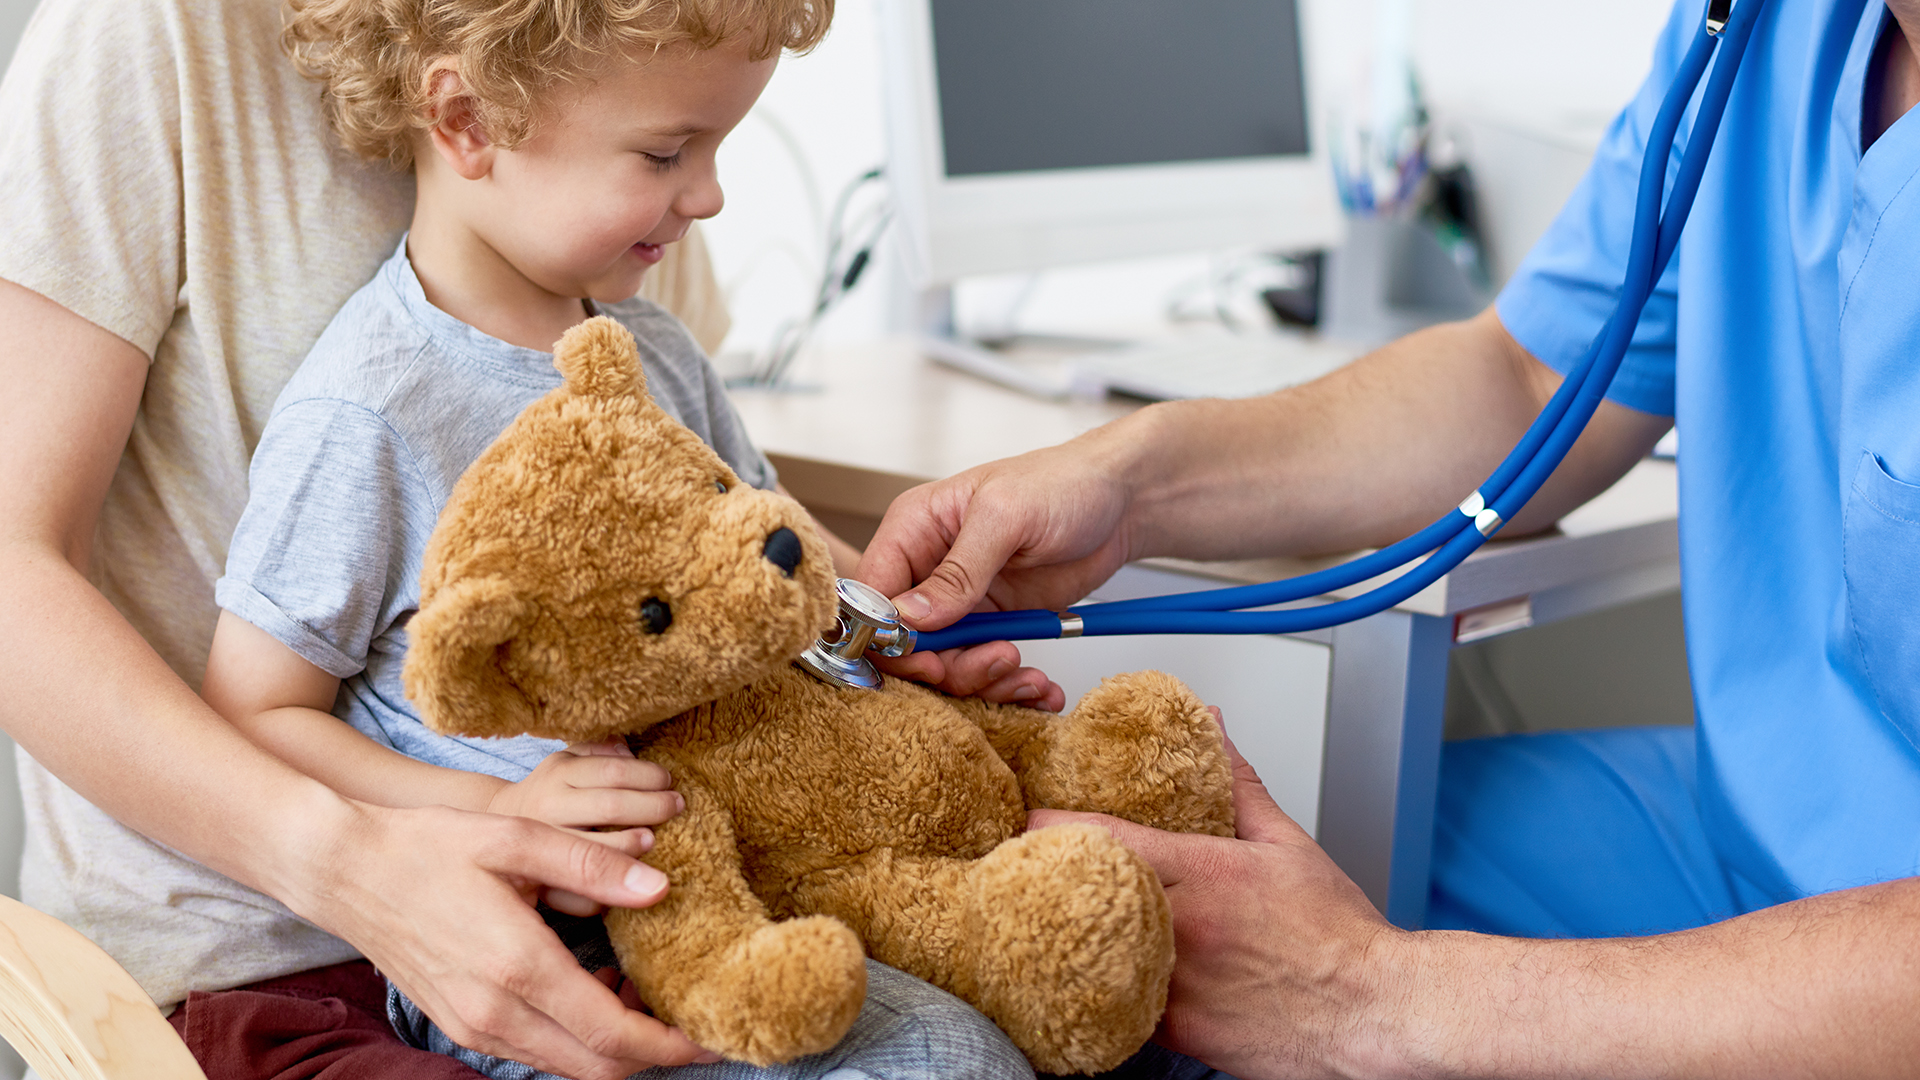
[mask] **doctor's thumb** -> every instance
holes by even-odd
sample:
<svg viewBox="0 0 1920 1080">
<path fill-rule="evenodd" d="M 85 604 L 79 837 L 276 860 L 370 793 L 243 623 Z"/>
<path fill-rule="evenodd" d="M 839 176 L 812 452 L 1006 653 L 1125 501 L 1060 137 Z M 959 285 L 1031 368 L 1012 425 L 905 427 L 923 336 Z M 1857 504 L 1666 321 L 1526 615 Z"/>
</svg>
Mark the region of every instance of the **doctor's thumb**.
<svg viewBox="0 0 1920 1080">
<path fill-rule="evenodd" d="M 956 536 L 939 563 L 919 583 L 895 600 L 896 606 L 917 630 L 942 629 L 975 609 L 985 597 L 989 586 L 1021 545 L 1020 534 L 1005 521 L 991 514 L 982 514 L 962 522 Z"/>
<path fill-rule="evenodd" d="M 1280 808 L 1252 766 L 1246 760 L 1229 737 L 1222 735 L 1232 770 L 1236 836 L 1240 839 L 1263 843 L 1310 839 L 1303 829 Z"/>
<path fill-rule="evenodd" d="M 1153 867 L 1163 885 L 1172 885 L 1186 877 L 1188 863 L 1202 853 L 1195 850 L 1196 843 L 1201 846 L 1213 843 L 1230 843 L 1220 838 L 1195 834 L 1170 833 L 1109 815 L 1045 809 L 1029 811 L 1028 826 L 1030 830 L 1065 825 L 1090 825 L 1103 829 Z"/>
<path fill-rule="evenodd" d="M 924 631 L 944 628 L 974 609 L 986 592 L 984 579 L 976 590 L 974 583 L 975 576 L 951 556 L 936 567 L 924 580 L 894 599 L 897 609 L 914 628 Z"/>
</svg>

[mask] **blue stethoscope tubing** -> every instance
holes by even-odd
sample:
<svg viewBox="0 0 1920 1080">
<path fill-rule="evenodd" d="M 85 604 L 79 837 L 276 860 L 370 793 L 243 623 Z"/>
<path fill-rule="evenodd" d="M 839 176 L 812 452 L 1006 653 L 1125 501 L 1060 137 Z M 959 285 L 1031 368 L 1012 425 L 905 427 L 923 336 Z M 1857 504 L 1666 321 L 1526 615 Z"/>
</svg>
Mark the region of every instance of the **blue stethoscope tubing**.
<svg viewBox="0 0 1920 1080">
<path fill-rule="evenodd" d="M 1704 24 L 1682 62 L 1651 129 L 1640 176 L 1633 236 L 1621 293 L 1615 309 L 1586 354 L 1500 466 L 1459 508 L 1412 536 L 1366 556 L 1329 569 L 1271 583 L 1077 606 L 1066 613 L 1079 618 L 1081 636 L 1157 634 L 1286 634 L 1321 629 L 1375 615 L 1409 599 L 1455 568 L 1523 507 L 1553 473 L 1592 418 L 1626 355 L 1645 305 L 1675 251 L 1699 187 L 1744 51 L 1766 0 L 1740 0 L 1717 35 Z M 1061 613 L 1036 610 L 971 613 L 948 628 L 919 634 L 918 651 L 941 650 L 1001 640 L 1036 640 L 1062 637 Z M 1429 556 L 1392 581 L 1351 599 L 1274 611 L 1242 611 L 1322 596 L 1412 564 Z M 1663 213 L 1661 199 L 1680 125 L 1710 64 L 1713 68 Z"/>
</svg>

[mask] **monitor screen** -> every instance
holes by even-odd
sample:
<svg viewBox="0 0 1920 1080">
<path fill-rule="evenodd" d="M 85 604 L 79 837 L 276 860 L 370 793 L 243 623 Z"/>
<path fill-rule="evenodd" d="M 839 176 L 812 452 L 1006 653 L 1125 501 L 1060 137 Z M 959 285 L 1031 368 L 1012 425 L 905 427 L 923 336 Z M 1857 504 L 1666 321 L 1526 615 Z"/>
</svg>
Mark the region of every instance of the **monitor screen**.
<svg viewBox="0 0 1920 1080">
<path fill-rule="evenodd" d="M 955 177 L 1034 171 L 1222 160 L 1308 153 L 1308 124 L 1295 0 L 931 0 L 932 31 L 946 176 Z"/>
</svg>

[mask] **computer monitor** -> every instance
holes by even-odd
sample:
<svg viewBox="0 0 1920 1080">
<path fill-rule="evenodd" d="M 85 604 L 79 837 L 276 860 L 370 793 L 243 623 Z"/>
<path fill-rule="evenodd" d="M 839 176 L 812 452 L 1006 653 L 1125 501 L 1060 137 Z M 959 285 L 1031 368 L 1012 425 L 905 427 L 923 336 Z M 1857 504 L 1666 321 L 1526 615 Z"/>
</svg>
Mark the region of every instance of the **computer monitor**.
<svg viewBox="0 0 1920 1080">
<path fill-rule="evenodd" d="M 1342 234 L 1339 207 L 1310 99 L 1308 64 L 1298 0 L 881 0 L 891 177 L 908 271 L 922 286 L 941 286 L 971 275 L 1043 269 L 1081 262 L 1238 247 L 1305 248 L 1332 245 Z"/>
</svg>

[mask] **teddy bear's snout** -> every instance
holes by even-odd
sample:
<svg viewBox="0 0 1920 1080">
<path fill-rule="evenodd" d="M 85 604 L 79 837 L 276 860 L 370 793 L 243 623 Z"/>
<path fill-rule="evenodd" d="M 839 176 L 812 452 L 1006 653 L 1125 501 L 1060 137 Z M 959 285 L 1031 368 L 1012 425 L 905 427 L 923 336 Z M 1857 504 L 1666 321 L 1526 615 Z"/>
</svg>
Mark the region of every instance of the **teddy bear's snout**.
<svg viewBox="0 0 1920 1080">
<path fill-rule="evenodd" d="M 803 559 L 803 548 L 799 538 L 790 528 L 783 527 L 776 530 L 767 537 L 763 549 L 764 556 L 782 571 L 785 576 L 791 578 Z"/>
</svg>

